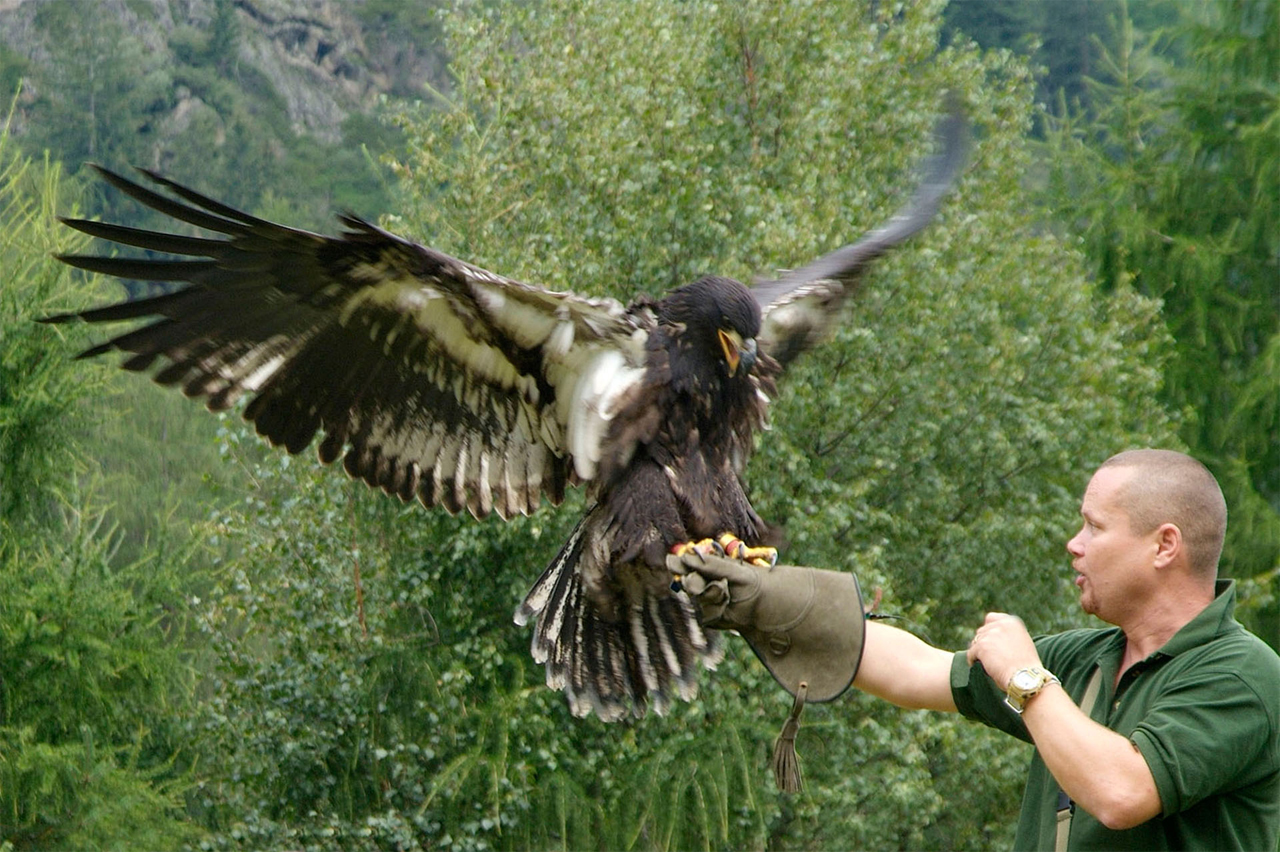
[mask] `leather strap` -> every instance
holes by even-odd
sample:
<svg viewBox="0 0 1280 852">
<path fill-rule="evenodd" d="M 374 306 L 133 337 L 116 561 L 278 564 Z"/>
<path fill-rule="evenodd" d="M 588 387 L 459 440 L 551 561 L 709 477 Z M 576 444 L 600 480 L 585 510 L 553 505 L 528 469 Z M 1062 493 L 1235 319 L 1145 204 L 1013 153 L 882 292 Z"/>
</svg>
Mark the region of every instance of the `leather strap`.
<svg viewBox="0 0 1280 852">
<path fill-rule="evenodd" d="M 1059 788 L 1055 844 L 1055 852 L 1067 852 L 1071 822 L 1074 811 L 1074 802 Z M 1094 668 L 1093 674 L 1079 703 L 1079 707 L 1085 715 L 1090 717 L 1101 687 L 1102 675 L 1100 666 Z"/>
</svg>

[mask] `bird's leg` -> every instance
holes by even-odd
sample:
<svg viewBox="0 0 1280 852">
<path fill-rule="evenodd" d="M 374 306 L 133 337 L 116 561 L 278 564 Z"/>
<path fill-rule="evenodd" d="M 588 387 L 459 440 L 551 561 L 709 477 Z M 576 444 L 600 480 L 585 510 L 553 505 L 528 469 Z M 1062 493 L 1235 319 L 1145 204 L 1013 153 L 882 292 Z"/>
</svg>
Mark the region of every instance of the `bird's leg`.
<svg viewBox="0 0 1280 852">
<path fill-rule="evenodd" d="M 692 541 L 684 542 L 674 545 L 671 549 L 671 553 L 678 556 L 683 556 L 691 552 L 696 552 L 703 556 L 723 556 L 727 554 L 724 547 L 719 541 L 707 538 L 696 542 Z"/>
<path fill-rule="evenodd" d="M 733 533 L 725 531 L 720 535 L 718 542 L 724 553 L 731 558 L 735 558 L 763 568 L 770 568 L 777 563 L 778 553 L 776 548 L 764 546 L 758 547 L 750 547 Z"/>
<path fill-rule="evenodd" d="M 670 552 L 680 557 L 694 551 L 702 556 L 725 556 L 747 562 L 761 568 L 770 569 L 776 564 L 778 556 L 777 549 L 772 547 L 750 547 L 734 534 L 726 531 L 716 539 L 703 539 L 696 542 L 691 541 L 675 544 Z M 679 592 L 683 587 L 683 575 L 675 575 L 670 586 L 673 592 Z"/>
</svg>

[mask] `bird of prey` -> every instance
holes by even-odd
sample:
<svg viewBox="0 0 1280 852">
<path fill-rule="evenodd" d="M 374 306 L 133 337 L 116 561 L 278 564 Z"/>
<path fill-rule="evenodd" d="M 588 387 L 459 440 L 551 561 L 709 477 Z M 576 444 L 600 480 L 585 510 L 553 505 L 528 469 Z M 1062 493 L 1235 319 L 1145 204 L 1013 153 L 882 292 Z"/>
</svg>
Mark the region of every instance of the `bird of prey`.
<svg viewBox="0 0 1280 852">
<path fill-rule="evenodd" d="M 324 236 L 264 221 L 143 169 L 161 193 L 100 167 L 105 181 L 141 203 L 214 236 L 163 233 L 80 219 L 62 220 L 77 231 L 153 253 L 147 258 L 62 255 L 73 267 L 123 278 L 183 284 L 169 293 L 47 318 L 47 322 L 153 320 L 81 353 L 80 358 L 121 350 L 127 370 L 143 371 L 220 411 L 248 398 L 242 414 L 273 444 L 298 454 L 320 433 L 319 458 L 394 496 L 480 517 L 495 511 L 504 519 L 560 502 L 568 486 L 586 487 L 586 513 L 515 612 L 518 624 L 533 619 L 532 656 L 545 667 L 547 685 L 565 692 L 573 714 L 615 720 L 696 696 L 699 667 L 714 667 L 721 653 L 715 633 L 701 628 L 697 607 L 668 575 L 664 557 L 687 542 L 724 539 L 745 558 L 769 559 L 774 530 L 753 511 L 740 477 L 783 366 L 823 337 L 871 261 L 927 225 L 964 160 L 965 121 L 954 111 L 939 122 L 940 147 L 913 198 L 885 226 L 803 268 L 750 287 L 724 277 L 703 277 L 657 298 L 642 297 L 627 303 L 548 290 L 495 274 L 346 214 L 341 236 Z"/>
</svg>

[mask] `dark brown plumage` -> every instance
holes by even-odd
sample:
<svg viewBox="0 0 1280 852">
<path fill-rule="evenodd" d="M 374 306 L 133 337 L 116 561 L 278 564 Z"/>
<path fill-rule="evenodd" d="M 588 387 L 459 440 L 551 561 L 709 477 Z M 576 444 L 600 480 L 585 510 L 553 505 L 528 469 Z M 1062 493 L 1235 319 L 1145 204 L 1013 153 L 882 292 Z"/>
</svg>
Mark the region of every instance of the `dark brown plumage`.
<svg viewBox="0 0 1280 852">
<path fill-rule="evenodd" d="M 220 236 L 208 238 L 159 233 L 82 220 L 63 220 L 72 228 L 121 244 L 177 256 L 171 260 L 66 255 L 62 260 L 83 269 L 126 278 L 186 283 L 173 293 L 47 319 L 99 322 L 155 318 L 81 354 L 83 358 L 123 350 L 126 370 L 145 371 L 220 410 L 248 396 L 244 414 L 271 443 L 299 453 L 320 434 L 319 456 L 327 464 L 341 457 L 346 472 L 403 499 L 482 516 L 494 511 L 505 518 L 534 511 L 543 497 L 558 504 L 569 485 L 586 484 L 588 510 L 516 612 L 517 622 L 536 620 L 531 648 L 551 687 L 564 690 L 574 712 L 614 719 L 696 694 L 698 667 L 715 665 L 719 652 L 686 594 L 671 590 L 664 557 L 676 543 L 732 532 L 751 545 L 771 542 L 772 531 L 751 507 L 739 478 L 782 365 L 822 337 L 868 263 L 928 223 L 963 159 L 963 121 L 954 114 L 942 122 L 943 150 L 912 203 L 889 226 L 798 271 L 750 290 L 732 279 L 709 277 L 632 305 L 544 290 L 491 273 L 346 215 L 342 236 L 328 237 L 280 226 L 240 212 L 150 172 L 143 172 L 170 197 L 99 168 L 111 185 L 162 213 Z"/>
</svg>

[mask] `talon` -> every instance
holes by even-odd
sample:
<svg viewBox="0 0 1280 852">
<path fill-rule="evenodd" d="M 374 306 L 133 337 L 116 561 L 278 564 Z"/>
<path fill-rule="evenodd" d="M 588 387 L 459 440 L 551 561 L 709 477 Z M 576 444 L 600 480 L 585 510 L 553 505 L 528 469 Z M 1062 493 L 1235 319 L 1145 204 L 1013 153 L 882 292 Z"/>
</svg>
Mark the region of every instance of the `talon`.
<svg viewBox="0 0 1280 852">
<path fill-rule="evenodd" d="M 739 538 L 730 532 L 724 532 L 719 538 L 718 542 L 727 556 L 738 559 L 763 568 L 772 568 L 777 562 L 778 555 L 776 547 L 749 547 Z"/>
<path fill-rule="evenodd" d="M 673 554 L 679 556 L 684 556 L 692 552 L 702 557 L 711 556 L 725 556 L 725 550 L 719 543 L 711 539 L 703 539 L 697 542 L 689 541 L 676 544 L 670 549 Z"/>
<path fill-rule="evenodd" d="M 772 547 L 745 547 L 743 550 L 743 559 L 759 567 L 766 568 L 771 568 L 777 564 L 778 556 L 777 549 Z"/>
</svg>

